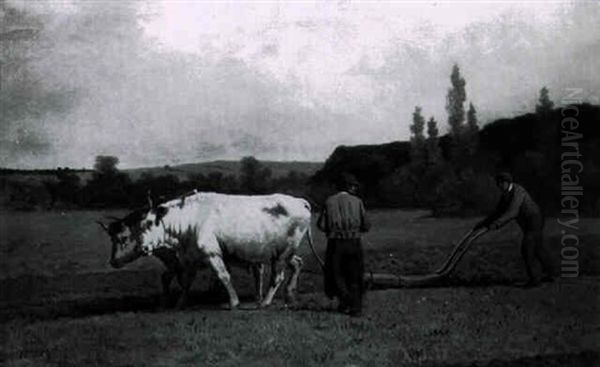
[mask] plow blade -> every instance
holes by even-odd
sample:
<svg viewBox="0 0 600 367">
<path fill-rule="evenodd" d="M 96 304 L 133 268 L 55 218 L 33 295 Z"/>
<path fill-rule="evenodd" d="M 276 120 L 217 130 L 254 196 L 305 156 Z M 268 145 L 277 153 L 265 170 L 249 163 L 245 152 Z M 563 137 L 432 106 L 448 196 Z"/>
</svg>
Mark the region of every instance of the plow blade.
<svg viewBox="0 0 600 367">
<path fill-rule="evenodd" d="M 483 229 L 478 231 L 469 231 L 455 246 L 452 252 L 441 267 L 431 274 L 411 275 L 398 275 L 386 273 L 377 273 L 369 272 L 364 274 L 364 281 L 368 288 L 399 288 L 422 287 L 427 287 L 443 285 L 448 275 L 454 270 L 473 242 L 488 231 Z"/>
<path fill-rule="evenodd" d="M 435 274 L 412 275 L 397 275 L 386 273 L 364 273 L 364 280 L 367 285 L 367 288 L 399 288 L 422 287 L 429 287 L 443 284 L 446 277 L 445 275 L 434 273 Z"/>
</svg>

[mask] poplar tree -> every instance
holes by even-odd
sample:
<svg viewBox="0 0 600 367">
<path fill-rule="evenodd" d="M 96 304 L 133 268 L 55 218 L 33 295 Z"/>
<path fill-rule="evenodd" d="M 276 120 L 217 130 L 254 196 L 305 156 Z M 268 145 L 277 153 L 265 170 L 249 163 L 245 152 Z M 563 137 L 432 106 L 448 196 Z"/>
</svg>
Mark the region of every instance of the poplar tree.
<svg viewBox="0 0 600 367">
<path fill-rule="evenodd" d="M 549 90 L 545 87 L 543 87 L 540 91 L 539 100 L 538 98 L 538 103 L 536 106 L 536 114 L 541 115 L 548 113 L 553 109 L 554 105 L 554 104 L 550 99 L 549 94 Z"/>
<path fill-rule="evenodd" d="M 425 135 L 424 137 L 425 120 L 421 113 L 422 109 L 418 106 L 416 106 L 413 115 L 413 122 L 410 126 L 411 134 L 411 161 L 416 165 L 423 163 L 425 152 Z"/>
<path fill-rule="evenodd" d="M 460 73 L 460 69 L 456 63 L 453 67 L 450 78 L 451 86 L 448 90 L 446 101 L 446 109 L 448 113 L 448 123 L 450 127 L 450 159 L 458 163 L 463 160 L 464 144 L 464 129 L 465 115 L 464 104 L 466 100 L 466 89 L 465 91 L 466 82 Z"/>
<path fill-rule="evenodd" d="M 465 139 L 465 143 L 468 154 L 472 156 L 477 150 L 479 143 L 479 129 L 476 111 L 472 103 L 469 103 L 469 108 L 467 114 L 467 121 Z"/>
<path fill-rule="evenodd" d="M 450 135 L 459 138 L 463 130 L 465 118 L 464 104 L 466 100 L 466 93 L 465 88 L 466 82 L 460 74 L 460 70 L 457 64 L 454 64 L 450 79 L 451 81 L 451 88 L 448 89 L 446 104 L 446 109 L 448 113 L 448 123 L 450 126 Z"/>
<path fill-rule="evenodd" d="M 441 158 L 441 152 L 439 146 L 439 137 L 438 139 L 439 131 L 436 120 L 432 116 L 427 123 L 427 128 L 426 151 L 427 163 L 431 166 L 439 163 Z"/>
<path fill-rule="evenodd" d="M 536 105 L 536 118 L 534 136 L 534 141 L 536 148 L 539 152 L 549 153 L 552 149 L 551 148 L 554 144 L 554 140 L 558 134 L 558 128 L 556 120 L 552 118 L 552 113 L 554 105 L 549 96 L 549 90 L 544 86 L 539 93 L 538 102 Z"/>
</svg>

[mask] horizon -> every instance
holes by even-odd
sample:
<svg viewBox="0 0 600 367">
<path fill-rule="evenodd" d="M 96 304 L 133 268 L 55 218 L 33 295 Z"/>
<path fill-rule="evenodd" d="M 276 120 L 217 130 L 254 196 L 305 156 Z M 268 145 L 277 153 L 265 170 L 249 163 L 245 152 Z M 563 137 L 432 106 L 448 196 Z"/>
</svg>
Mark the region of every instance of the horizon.
<svg viewBox="0 0 600 367">
<path fill-rule="evenodd" d="M 294 159 L 290 160 L 264 159 L 251 155 L 228 158 L 218 158 L 206 160 L 181 162 L 174 164 L 165 164 L 157 163 L 153 165 L 122 167 L 120 159 L 117 168 L 123 171 L 150 169 L 159 169 L 168 166 L 172 168 L 187 165 L 206 164 L 222 162 L 230 163 L 239 162 L 244 158 L 250 156 L 256 159 L 262 163 L 324 163 L 335 150 L 340 147 L 353 147 L 365 145 L 381 145 L 393 143 L 410 143 L 410 137 L 406 140 L 399 140 L 376 142 L 365 144 L 359 144 L 349 145 L 343 144 L 332 147 L 329 155 L 321 160 L 300 160 Z M 19 168 L 4 166 L 0 166 L 0 170 L 33 171 L 42 171 L 47 170 L 52 171 L 60 169 L 79 170 L 88 170 L 93 171 L 94 162 L 91 162 L 91 166 L 81 167 L 60 166 L 41 168 L 37 167 L 29 168 Z M 535 113 L 535 110 L 507 117 L 499 117 L 484 124 L 480 124 L 481 130 L 488 125 L 500 120 L 511 119 Z M 600 104 L 593 103 L 585 101 L 581 103 L 600 107 Z M 563 105 L 555 104 L 554 109 L 558 109 Z M 438 138 L 449 135 L 447 131 Z"/>
<path fill-rule="evenodd" d="M 164 169 L 166 165 L 170 168 L 174 168 L 187 165 L 199 165 L 217 163 L 238 163 L 245 157 L 241 157 L 238 159 L 218 159 L 206 161 L 190 162 L 185 162 L 172 165 L 167 164 L 165 165 L 158 164 L 154 166 L 142 166 L 122 168 L 119 163 L 116 168 L 122 171 L 127 171 L 151 169 Z M 0 166 L 0 171 L 5 170 L 24 171 L 22 172 L 35 171 L 54 171 L 67 169 L 74 171 L 94 171 L 93 165 L 89 167 L 77 167 L 61 166 L 45 168 L 17 168 Z M 326 160 L 320 161 L 312 161 L 304 160 L 306 161 L 292 160 L 257 160 L 262 164 L 268 164 L 272 163 L 285 164 L 292 164 L 296 163 L 305 164 L 324 164 Z"/>
<path fill-rule="evenodd" d="M 599 76 L 594 70 L 600 35 L 594 26 L 600 22 L 600 5 L 586 2 L 504 3 L 427 2 L 383 3 L 349 2 L 220 3 L 127 1 L 119 2 L 36 1 L 9 0 L 0 7 L 0 18 L 7 25 L 0 30 L 0 42 L 11 39 L 10 51 L 2 54 L 13 66 L 5 68 L 0 96 L 7 113 L 1 115 L 0 166 L 7 169 L 39 170 L 63 167 L 91 167 L 97 155 L 118 156 L 121 170 L 238 160 L 247 155 L 265 161 L 322 163 L 337 146 L 366 145 L 408 140 L 413 107 L 422 106 L 424 118 L 435 117 L 442 135 L 447 132 L 446 96 L 452 65 L 457 62 L 466 81 L 467 101 L 475 105 L 481 127 L 498 118 L 509 118 L 534 111 L 540 89 L 546 86 L 556 107 L 569 86 L 586 90 L 583 102 L 598 103 Z M 21 12 L 22 17 L 15 17 L 11 9 Z"/>
</svg>

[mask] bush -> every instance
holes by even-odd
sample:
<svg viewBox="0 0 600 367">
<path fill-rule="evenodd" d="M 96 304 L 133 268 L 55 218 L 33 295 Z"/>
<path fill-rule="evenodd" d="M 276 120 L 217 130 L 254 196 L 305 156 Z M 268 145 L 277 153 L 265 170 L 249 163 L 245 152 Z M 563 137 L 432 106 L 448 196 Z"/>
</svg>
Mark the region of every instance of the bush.
<svg viewBox="0 0 600 367">
<path fill-rule="evenodd" d="M 495 186 L 494 180 L 489 174 L 483 173 L 476 173 L 471 170 L 467 170 L 458 174 L 448 174 L 444 176 L 437 190 L 437 196 L 435 201 L 431 203 L 431 208 L 435 216 L 443 216 L 454 215 L 469 216 L 485 214 L 493 208 L 499 196 L 499 192 Z"/>
</svg>

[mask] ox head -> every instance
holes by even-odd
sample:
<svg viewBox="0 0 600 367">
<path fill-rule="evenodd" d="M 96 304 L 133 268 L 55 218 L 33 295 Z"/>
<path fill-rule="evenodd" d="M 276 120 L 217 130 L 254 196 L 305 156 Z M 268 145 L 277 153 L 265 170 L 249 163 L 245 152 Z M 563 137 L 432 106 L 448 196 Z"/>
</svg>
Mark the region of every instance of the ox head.
<svg viewBox="0 0 600 367">
<path fill-rule="evenodd" d="M 107 225 L 101 222 L 98 222 L 105 232 L 110 236 L 112 244 L 110 263 L 114 268 L 119 268 L 135 260 L 144 255 L 151 254 L 156 248 L 164 246 L 171 246 L 172 239 L 167 239 L 164 226 L 162 224 L 162 218 L 166 215 L 168 208 L 161 206 L 147 210 L 136 211 L 121 219 L 112 217 L 113 221 Z"/>
<path fill-rule="evenodd" d="M 107 225 L 102 222 L 96 221 L 108 235 L 111 239 L 112 245 L 111 257 L 109 262 L 113 268 L 119 268 L 130 262 L 131 262 L 144 255 L 151 253 L 157 242 L 152 237 L 157 237 L 155 229 L 168 210 L 166 207 L 154 207 L 150 191 L 148 191 L 148 203 L 151 210 L 137 210 L 123 218 L 108 217 L 112 222 Z"/>
<path fill-rule="evenodd" d="M 146 212 L 142 220 L 142 229 L 139 236 L 142 249 L 145 253 L 150 253 L 154 250 L 160 247 L 169 247 L 173 245 L 171 242 L 175 240 L 168 235 L 165 227 L 162 222 L 164 218 L 169 210 L 168 207 L 160 205 Z"/>
<path fill-rule="evenodd" d="M 145 216 L 144 211 L 136 211 L 121 219 L 117 218 L 111 217 L 112 221 L 107 225 L 99 221 L 98 222 L 111 239 L 112 247 L 110 261 L 110 265 L 115 268 L 119 268 L 141 257 L 144 253 L 142 245 L 143 233 L 148 226 L 144 224 L 143 220 Z"/>
</svg>

